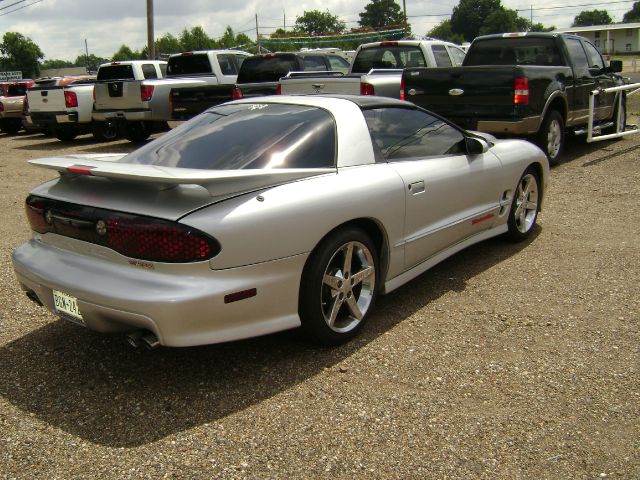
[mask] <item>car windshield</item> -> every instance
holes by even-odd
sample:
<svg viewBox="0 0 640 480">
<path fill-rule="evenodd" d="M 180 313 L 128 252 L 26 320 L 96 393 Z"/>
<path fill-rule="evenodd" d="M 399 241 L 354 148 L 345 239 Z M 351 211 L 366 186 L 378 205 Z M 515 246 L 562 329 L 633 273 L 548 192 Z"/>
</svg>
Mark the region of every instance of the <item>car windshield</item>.
<svg viewBox="0 0 640 480">
<path fill-rule="evenodd" d="M 335 166 L 336 146 L 335 123 L 332 115 L 322 109 L 308 106 L 267 103 L 246 104 L 222 105 L 209 110 L 138 150 L 122 158 L 120 162 L 197 169 L 219 170 L 289 168 L 319 168 Z"/>
<path fill-rule="evenodd" d="M 410 67 L 426 67 L 426 63 L 423 55 L 419 47 L 415 46 L 409 46 L 387 45 L 383 44 L 378 46 L 364 48 L 360 50 L 353 62 L 352 73 L 367 73 L 372 69 L 402 69 Z"/>
</svg>

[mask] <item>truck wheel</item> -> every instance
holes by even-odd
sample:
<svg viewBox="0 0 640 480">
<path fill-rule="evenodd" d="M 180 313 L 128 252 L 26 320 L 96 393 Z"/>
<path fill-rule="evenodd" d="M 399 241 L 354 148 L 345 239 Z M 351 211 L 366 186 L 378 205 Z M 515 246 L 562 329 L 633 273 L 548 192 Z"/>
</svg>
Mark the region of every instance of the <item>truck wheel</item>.
<svg viewBox="0 0 640 480">
<path fill-rule="evenodd" d="M 132 142 L 140 142 L 144 141 L 149 137 L 151 133 L 143 122 L 130 122 L 124 125 L 124 135 L 126 139 Z"/>
<path fill-rule="evenodd" d="M 624 132 L 626 128 L 626 119 L 627 115 L 626 106 L 626 96 L 624 96 L 620 105 L 620 108 L 618 108 L 618 103 L 616 99 L 616 105 L 611 121 L 613 121 L 614 125 L 608 128 L 603 131 L 604 134 L 612 134 L 617 133 Z M 616 125 L 619 120 L 619 127 L 616 129 Z"/>
<path fill-rule="evenodd" d="M 556 110 L 552 110 L 546 115 L 538 132 L 536 140 L 537 145 L 541 148 L 546 155 L 550 165 L 554 165 L 558 163 L 564 146 L 565 134 L 563 116 Z"/>
<path fill-rule="evenodd" d="M 74 128 L 60 127 L 54 130 L 54 135 L 58 140 L 63 141 L 72 141 L 77 136 L 77 132 Z"/>
<path fill-rule="evenodd" d="M 117 139 L 119 135 L 117 123 L 108 121 L 106 122 L 93 122 L 92 127 L 92 133 L 95 139 L 99 141 L 104 142 L 111 141 Z"/>
<path fill-rule="evenodd" d="M 16 134 L 20 130 L 21 126 L 21 121 L 18 119 L 9 118 L 7 119 L 2 119 L 0 122 L 0 130 L 5 133 L 10 135 Z"/>
</svg>

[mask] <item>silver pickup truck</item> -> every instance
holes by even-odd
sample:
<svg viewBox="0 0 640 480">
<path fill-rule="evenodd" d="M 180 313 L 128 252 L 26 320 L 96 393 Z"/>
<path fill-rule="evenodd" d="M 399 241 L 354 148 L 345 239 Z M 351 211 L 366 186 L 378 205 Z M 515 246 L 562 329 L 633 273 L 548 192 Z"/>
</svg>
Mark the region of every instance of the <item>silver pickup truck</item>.
<svg viewBox="0 0 640 480">
<path fill-rule="evenodd" d="M 280 79 L 280 93 L 285 94 L 348 94 L 375 95 L 399 98 L 402 73 L 404 68 L 417 66 L 426 67 L 448 67 L 461 65 L 466 52 L 453 43 L 437 40 L 400 40 L 369 43 L 361 45 L 357 50 L 350 68 L 345 76 L 338 73 L 319 75 L 308 72 L 291 72 L 285 77 Z"/>
<path fill-rule="evenodd" d="M 238 59 L 251 55 L 247 52 L 226 50 L 206 50 L 180 53 L 170 56 L 167 62 L 138 61 L 113 63 L 100 66 L 95 91 L 95 104 L 92 118 L 97 121 L 117 120 L 120 124 L 123 135 L 131 141 L 143 141 L 153 132 L 169 128 L 167 122 L 172 120 L 170 94 L 172 89 L 210 85 L 234 85 L 236 80 Z M 112 67 L 131 64 L 126 73 L 110 69 Z M 148 64 L 154 64 L 161 70 L 154 77 Z M 144 75 L 144 68 L 148 69 L 150 75 Z"/>
</svg>

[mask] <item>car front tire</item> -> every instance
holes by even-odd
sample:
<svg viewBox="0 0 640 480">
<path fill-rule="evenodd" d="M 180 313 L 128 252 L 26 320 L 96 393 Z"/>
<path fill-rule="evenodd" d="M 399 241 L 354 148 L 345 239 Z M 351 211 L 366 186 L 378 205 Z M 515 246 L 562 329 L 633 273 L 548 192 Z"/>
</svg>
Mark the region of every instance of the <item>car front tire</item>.
<svg viewBox="0 0 640 480">
<path fill-rule="evenodd" d="M 378 263 L 378 254 L 374 244 L 369 236 L 361 230 L 353 227 L 346 227 L 333 233 L 322 241 L 312 253 L 308 260 L 303 273 L 299 299 L 299 311 L 303 331 L 314 340 L 325 345 L 336 345 L 346 342 L 356 335 L 366 320 L 375 300 L 379 278 Z"/>
<path fill-rule="evenodd" d="M 514 194 L 508 219 L 508 230 L 506 234 L 506 238 L 515 242 L 523 241 L 530 236 L 535 226 L 540 208 L 541 193 L 540 186 L 540 179 L 537 171 L 530 166 L 522 175 L 516 187 Z"/>
</svg>

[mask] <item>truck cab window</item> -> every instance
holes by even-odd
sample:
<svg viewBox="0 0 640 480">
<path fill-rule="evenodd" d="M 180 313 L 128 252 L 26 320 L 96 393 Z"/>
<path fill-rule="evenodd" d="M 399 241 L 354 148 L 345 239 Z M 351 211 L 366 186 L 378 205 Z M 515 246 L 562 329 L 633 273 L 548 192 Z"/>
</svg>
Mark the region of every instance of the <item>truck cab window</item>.
<svg viewBox="0 0 640 480">
<path fill-rule="evenodd" d="M 143 75 L 145 79 L 154 79 L 158 78 L 155 66 L 152 64 L 143 64 L 141 68 L 142 68 Z"/>
<path fill-rule="evenodd" d="M 589 58 L 589 66 L 592 68 L 598 68 L 602 69 L 605 65 L 604 61 L 600 53 L 595 46 L 588 42 L 584 42 L 585 47 Z"/>
<path fill-rule="evenodd" d="M 433 45 L 432 50 L 435 59 L 436 67 L 448 67 L 453 65 L 444 45 Z"/>
<path fill-rule="evenodd" d="M 371 136 L 379 155 L 381 161 L 395 161 L 420 160 L 426 157 L 454 154 L 463 152 L 464 137 L 461 132 L 442 120 L 424 111 L 409 108 L 395 107 L 385 107 L 383 108 L 367 109 L 363 111 Z"/>
</svg>

